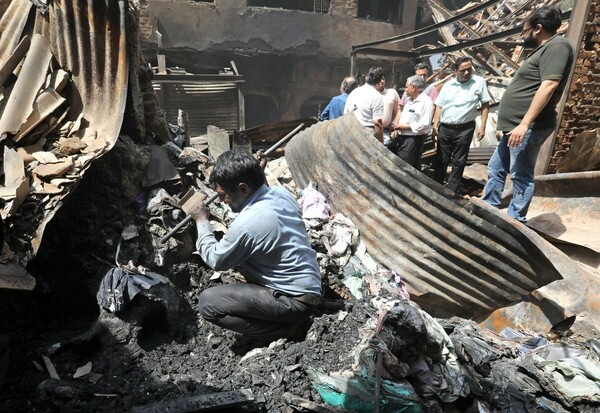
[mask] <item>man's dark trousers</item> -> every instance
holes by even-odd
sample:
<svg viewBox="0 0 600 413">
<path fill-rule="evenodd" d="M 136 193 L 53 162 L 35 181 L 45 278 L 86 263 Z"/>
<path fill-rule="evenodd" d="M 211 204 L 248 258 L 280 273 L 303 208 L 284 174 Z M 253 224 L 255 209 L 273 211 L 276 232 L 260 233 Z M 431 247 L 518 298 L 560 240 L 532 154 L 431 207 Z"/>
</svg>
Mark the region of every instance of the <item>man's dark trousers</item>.
<svg viewBox="0 0 600 413">
<path fill-rule="evenodd" d="M 449 163 L 452 168 L 448 178 L 448 188 L 455 192 L 457 191 L 466 165 L 470 146 L 475 129 L 475 121 L 470 122 L 458 125 L 450 125 L 442 123 L 438 127 L 437 149 L 435 165 L 434 178 L 438 183 L 443 183 Z"/>
<path fill-rule="evenodd" d="M 421 158 L 426 135 L 399 135 L 395 140 L 391 141 L 387 148 L 410 165 L 420 171 L 421 169 Z"/>
</svg>

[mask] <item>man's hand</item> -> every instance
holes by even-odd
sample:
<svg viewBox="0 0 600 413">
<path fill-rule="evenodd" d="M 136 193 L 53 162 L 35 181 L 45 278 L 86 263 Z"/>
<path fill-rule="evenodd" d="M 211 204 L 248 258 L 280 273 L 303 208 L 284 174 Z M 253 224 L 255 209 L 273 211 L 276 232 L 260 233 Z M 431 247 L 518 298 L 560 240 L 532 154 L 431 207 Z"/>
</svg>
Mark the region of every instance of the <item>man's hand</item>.
<svg viewBox="0 0 600 413">
<path fill-rule="evenodd" d="M 484 129 L 479 129 L 476 135 L 476 137 L 477 141 L 481 141 L 484 138 L 485 134 L 485 129 L 483 128 Z"/>
<path fill-rule="evenodd" d="M 199 223 L 204 221 L 208 221 L 209 217 L 209 211 L 208 207 L 203 204 L 208 197 L 204 194 L 200 194 L 199 202 L 192 207 L 189 211 L 189 215 L 193 218 L 196 223 Z"/>
<path fill-rule="evenodd" d="M 397 139 L 399 133 L 398 130 L 393 130 L 390 134 L 390 139 L 393 141 Z"/>
<path fill-rule="evenodd" d="M 507 134 L 509 136 L 507 144 L 509 148 L 514 148 L 518 147 L 522 143 L 524 136 L 528 129 L 528 125 L 520 124 L 516 127 Z"/>
<path fill-rule="evenodd" d="M 381 143 L 383 143 L 383 126 L 382 119 L 378 119 L 374 121 L 374 134 L 376 138 Z"/>
<path fill-rule="evenodd" d="M 260 168 L 264 170 L 266 166 L 267 162 L 267 159 L 265 155 L 264 154 L 264 150 L 261 149 L 254 154 L 254 158 L 259 162 Z"/>
<path fill-rule="evenodd" d="M 433 138 L 437 138 L 438 134 L 438 127 L 434 127 L 436 126 L 432 127 L 432 136 Z"/>
</svg>

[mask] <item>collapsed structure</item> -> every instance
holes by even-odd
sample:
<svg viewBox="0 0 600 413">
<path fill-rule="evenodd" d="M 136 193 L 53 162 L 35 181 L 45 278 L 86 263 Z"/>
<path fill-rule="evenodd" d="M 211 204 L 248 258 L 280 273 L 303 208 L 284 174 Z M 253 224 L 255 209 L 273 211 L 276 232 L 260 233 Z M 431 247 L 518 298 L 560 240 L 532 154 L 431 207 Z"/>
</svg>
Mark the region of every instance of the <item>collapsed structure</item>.
<svg viewBox="0 0 600 413">
<path fill-rule="evenodd" d="M 0 383 L 7 391 L 1 405 L 11 411 L 50 404 L 62 410 L 115 411 L 151 411 L 232 408 L 277 411 L 416 411 L 470 408 L 521 411 L 551 407 L 555 412 L 596 409 L 600 400 L 594 287 L 581 295 L 581 284 L 593 286 L 598 283 L 597 262 L 582 268 L 530 230 L 475 202 L 456 198 L 377 149 L 375 141 L 354 125 L 352 117 L 311 127 L 289 144 L 287 156 L 269 165 L 270 183 L 284 185 L 299 193 L 311 180 L 322 190 L 337 215 L 307 222 L 328 289 L 325 302 L 303 342 L 277 341 L 267 348 L 256 347 L 202 322 L 197 327 L 193 308 L 197 292 L 213 284 L 235 282 L 239 274 L 209 272 L 192 254 L 193 230 L 188 227 L 165 245 L 156 242 L 184 216 L 177 202 L 189 187 L 206 191 L 212 160 L 198 148 L 187 147 L 169 133 L 138 59 L 134 25 L 135 13 L 127 2 L 50 3 L 19 0 L 6 4 L 0 22 L 5 95 L 1 120 L 5 134 L 5 228 L 8 246 L 17 253 L 13 260 L 28 268 L 40 282 L 37 291 L 58 291 L 58 298 L 91 303 L 104 274 L 116 264 L 143 273 L 145 266 L 168 276 L 168 293 L 159 296 L 153 286 L 135 299 L 126 315 L 103 310 L 71 330 L 51 331 L 75 319 L 71 313 L 65 321 L 43 317 L 44 301 L 8 294 L 3 302 L 3 326 L 13 327 L 0 337 Z M 587 4 L 585 28 L 576 73 L 596 80 L 597 24 L 598 1 Z M 526 295 L 517 317 L 538 307 L 542 321 L 518 324 L 508 313 L 496 313 L 485 321 L 496 333 L 450 315 L 481 317 Z M 595 172 L 577 178 L 587 205 L 598 201 Z M 226 208 L 215 204 L 211 211 L 216 231 L 225 231 L 230 216 Z M 341 140 L 339 128 L 366 146 L 335 145 L 322 138 Z M 559 175 L 548 181 L 537 199 L 563 196 L 552 190 Z M 571 93 L 577 98 L 588 85 L 576 76 Z M 31 275 L 21 273 L 21 288 L 33 288 Z M 450 248 L 443 254 L 430 246 L 438 241 Z M 579 384 L 574 392 L 567 383 L 566 372 Z M 89 35 L 79 33 L 85 22 L 93 22 Z M 46 229 L 51 242 L 41 242 Z M 30 70 L 37 81 L 26 82 Z M 590 170 L 598 165 L 587 157 Z M 492 10 L 481 16 L 491 21 Z M 532 334 L 515 330 L 530 327 Z M 39 330 L 26 330 L 29 323 Z"/>
</svg>

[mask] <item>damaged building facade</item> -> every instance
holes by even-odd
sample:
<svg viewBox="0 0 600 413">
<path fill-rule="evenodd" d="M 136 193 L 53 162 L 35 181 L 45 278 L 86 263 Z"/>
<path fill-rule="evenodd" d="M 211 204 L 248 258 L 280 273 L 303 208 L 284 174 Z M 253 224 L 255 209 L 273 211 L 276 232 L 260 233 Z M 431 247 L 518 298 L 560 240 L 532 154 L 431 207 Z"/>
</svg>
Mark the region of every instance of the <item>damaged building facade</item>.
<svg viewBox="0 0 600 413">
<path fill-rule="evenodd" d="M 189 73 L 216 73 L 233 62 L 245 80 L 244 91 L 246 127 L 250 127 L 265 123 L 316 116 L 325 106 L 331 97 L 338 94 L 340 81 L 349 74 L 351 45 L 410 32 L 416 28 L 418 0 L 359 0 L 303 1 L 223 0 L 205 1 L 151 0 L 143 4 L 140 34 L 146 60 L 154 65 L 157 53 L 166 55 L 167 66 L 182 66 Z M 389 85 L 396 84 L 412 70 L 406 58 L 381 58 L 377 60 L 362 59 L 358 71 L 366 72 L 370 66 L 379 65 L 387 72 Z M 406 49 L 413 47 L 413 41 L 407 41 L 401 46 Z"/>
</svg>

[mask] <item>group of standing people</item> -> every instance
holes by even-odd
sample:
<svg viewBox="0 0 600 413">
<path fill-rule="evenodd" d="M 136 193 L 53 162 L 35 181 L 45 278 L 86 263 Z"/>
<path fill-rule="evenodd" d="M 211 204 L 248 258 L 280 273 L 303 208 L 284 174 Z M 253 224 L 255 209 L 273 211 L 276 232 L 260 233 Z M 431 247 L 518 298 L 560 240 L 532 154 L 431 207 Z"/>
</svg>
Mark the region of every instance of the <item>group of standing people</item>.
<svg viewBox="0 0 600 413">
<path fill-rule="evenodd" d="M 491 100 L 485 79 L 475 74 L 472 59 L 463 55 L 454 62 L 454 76 L 438 91 L 436 87 L 427 83 L 429 72 L 428 66 L 419 62 L 415 67 L 415 74 L 406 80 L 404 95 L 400 97 L 394 88 L 386 89 L 383 70 L 379 67 L 371 68 L 365 78 L 365 84 L 346 94 L 343 111 L 338 96 L 327 107 L 338 104 L 337 116 L 352 112 L 363 126 L 374 128 L 375 136 L 389 149 L 410 165 L 421 171 L 421 157 L 425 140 L 431 134 L 437 142 L 433 179 L 442 184 L 446 182 L 449 189 L 457 193 L 467 161 L 472 139 L 481 140 L 485 135 Z M 484 189 L 483 200 L 496 207 L 500 206 L 506 178 L 509 173 L 513 182 L 513 196 L 508 208 L 508 214 L 521 222 L 526 222 L 526 214 L 533 195 L 534 168 L 542 144 L 555 129 L 557 118 L 555 108 L 564 90 L 573 61 L 573 50 L 568 40 L 556 33 L 562 22 L 560 9 L 555 6 L 543 6 L 533 11 L 525 20 L 521 34 L 524 46 L 533 49 L 513 78 L 499 104 L 497 131 L 502 135 L 495 151 L 488 164 L 488 180 Z M 330 119 L 333 112 L 327 110 L 321 120 Z M 476 131 L 476 119 L 481 111 L 481 121 Z M 356 79 L 350 78 L 355 86 Z"/>
<path fill-rule="evenodd" d="M 219 241 L 215 238 L 208 220 L 209 210 L 201 202 L 189 212 L 196 222 L 198 236 L 196 247 L 204 262 L 217 271 L 239 267 L 247 282 L 211 287 L 200 293 L 197 309 L 204 320 L 244 335 L 267 340 L 283 337 L 294 338 L 303 320 L 307 319 L 320 304 L 322 293 L 321 279 L 315 251 L 311 247 L 297 202 L 285 189 L 267 187 L 262 169 L 252 155 L 230 150 L 219 157 L 210 177 L 220 199 L 238 214 L 225 235 Z M 335 97 L 322 115 L 328 120 L 352 111 L 363 126 L 374 128 L 378 139 L 410 164 L 419 168 L 423 141 L 430 131 L 438 138 L 435 178 L 442 183 L 448 163 L 453 167 L 447 184 L 455 191 L 458 186 L 472 137 L 475 133 L 475 117 L 481 108 L 482 122 L 476 136 L 480 138 L 484 133 L 490 98 L 484 80 L 473 73 L 473 66 L 470 58 L 460 58 L 455 63 L 455 78 L 445 84 L 438 94 L 426 84 L 426 68 L 417 66 L 415 75 L 407 78 L 404 95 L 401 99 L 395 89 L 386 89 L 382 68 L 371 68 L 363 86 L 357 87 L 355 78 L 344 79 L 340 96 Z M 532 13 L 525 20 L 521 34 L 525 46 L 535 48 L 517 72 L 500 102 L 497 127 L 502 136 L 488 166 L 489 176 L 482 199 L 494 206 L 499 206 L 506 176 L 510 172 L 515 190 L 508 211 L 509 215 L 523 222 L 533 193 L 533 171 L 540 147 L 556 127 L 556 106 L 566 86 L 573 59 L 573 50 L 568 41 L 556 33 L 561 23 L 560 9 L 545 5 Z"/>
</svg>

